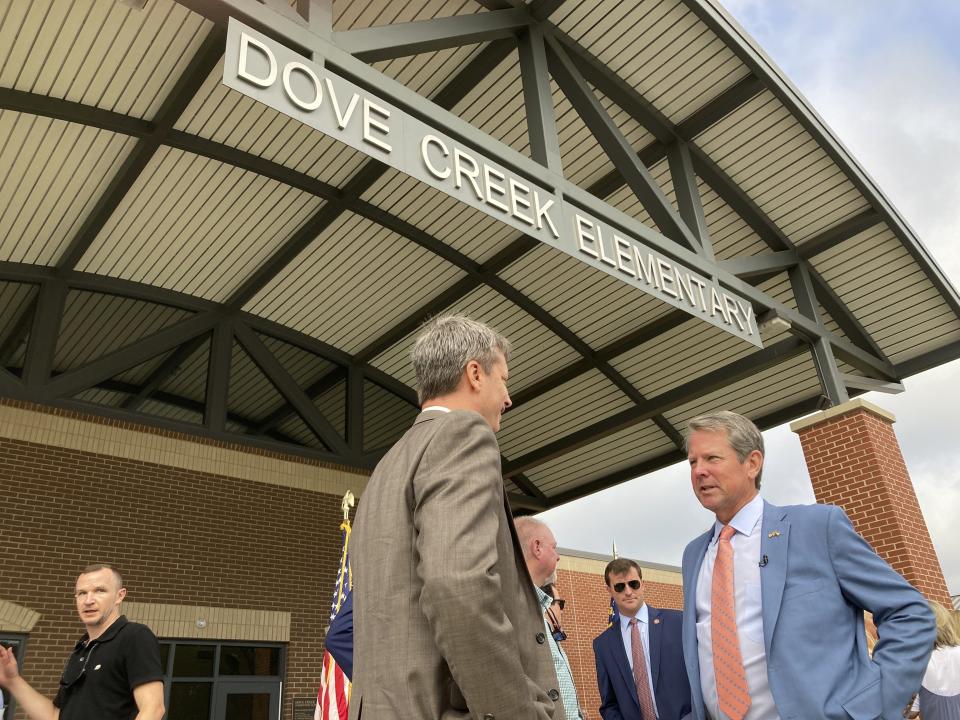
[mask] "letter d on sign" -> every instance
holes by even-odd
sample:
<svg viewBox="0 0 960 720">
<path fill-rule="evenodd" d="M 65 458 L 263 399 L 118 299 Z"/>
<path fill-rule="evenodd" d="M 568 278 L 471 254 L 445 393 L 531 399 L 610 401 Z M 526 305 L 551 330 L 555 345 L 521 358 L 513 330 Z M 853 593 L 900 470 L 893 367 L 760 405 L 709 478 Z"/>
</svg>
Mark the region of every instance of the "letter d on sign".
<svg viewBox="0 0 960 720">
<path fill-rule="evenodd" d="M 245 33 L 241 31 L 237 75 L 250 83 L 263 87 L 269 87 L 277 79 L 277 64 L 276 59 L 269 47 Z M 248 63 L 248 53 L 250 44 L 254 46 L 265 55 L 269 69 L 266 77 L 261 77 L 254 74 L 247 69 Z"/>
</svg>

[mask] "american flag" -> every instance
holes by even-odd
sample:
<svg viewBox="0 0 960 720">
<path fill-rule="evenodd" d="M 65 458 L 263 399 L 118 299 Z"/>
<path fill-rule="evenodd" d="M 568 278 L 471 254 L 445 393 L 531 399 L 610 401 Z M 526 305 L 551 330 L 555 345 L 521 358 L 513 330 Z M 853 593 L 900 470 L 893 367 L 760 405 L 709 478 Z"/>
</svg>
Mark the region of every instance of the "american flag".
<svg viewBox="0 0 960 720">
<path fill-rule="evenodd" d="M 347 720 L 351 690 L 351 683 L 329 652 L 325 648 L 323 656 L 321 681 L 314 718 L 318 720 Z M 345 519 L 340 526 L 342 533 L 342 552 L 331 607 L 330 622 L 335 618 L 352 587 L 352 574 L 348 550 L 351 527 L 349 520 Z"/>
</svg>

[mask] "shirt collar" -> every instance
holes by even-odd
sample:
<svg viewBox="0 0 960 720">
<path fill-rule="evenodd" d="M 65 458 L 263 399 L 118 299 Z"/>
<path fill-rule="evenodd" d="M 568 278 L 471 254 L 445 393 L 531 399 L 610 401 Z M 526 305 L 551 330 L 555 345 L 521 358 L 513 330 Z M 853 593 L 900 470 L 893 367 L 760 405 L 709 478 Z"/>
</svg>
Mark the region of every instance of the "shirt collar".
<svg viewBox="0 0 960 720">
<path fill-rule="evenodd" d="M 422 412 L 435 411 L 446 413 L 450 413 L 451 409 L 443 406 L 435 405 L 423 409 Z"/>
<path fill-rule="evenodd" d="M 120 615 L 108 628 L 104 633 L 92 642 L 99 643 L 103 643 L 112 640 L 128 622 L 126 615 Z M 86 647 L 89 641 L 89 636 L 86 632 L 75 645 L 75 650 L 80 650 Z"/>
<path fill-rule="evenodd" d="M 644 603 L 638 611 L 635 617 L 639 623 L 648 624 L 648 606 Z M 621 628 L 623 629 L 627 628 L 631 619 L 631 618 L 620 614 Z"/>
<path fill-rule="evenodd" d="M 553 598 L 539 587 L 534 585 L 536 591 L 539 604 L 544 614 L 552 604 Z"/>
<path fill-rule="evenodd" d="M 739 533 L 746 536 L 750 536 L 758 528 L 762 518 L 763 508 L 763 498 L 758 494 L 746 505 L 730 520 L 729 524 Z M 711 544 L 716 543 L 724 524 L 716 519 Z"/>
</svg>

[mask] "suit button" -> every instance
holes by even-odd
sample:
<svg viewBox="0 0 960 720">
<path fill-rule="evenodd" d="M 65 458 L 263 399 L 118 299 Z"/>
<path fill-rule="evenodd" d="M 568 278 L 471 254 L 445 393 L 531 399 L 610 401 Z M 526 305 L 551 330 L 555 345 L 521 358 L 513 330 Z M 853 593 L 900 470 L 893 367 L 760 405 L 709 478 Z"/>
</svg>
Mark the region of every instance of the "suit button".
<svg viewBox="0 0 960 720">
<path fill-rule="evenodd" d="M 538 632 L 536 636 L 536 641 L 540 644 L 544 644 L 546 639 L 546 635 L 542 632 Z"/>
<path fill-rule="evenodd" d="M 550 689 L 548 692 L 548 697 L 553 701 L 559 700 L 560 696 L 559 692 L 555 689 Z"/>
</svg>

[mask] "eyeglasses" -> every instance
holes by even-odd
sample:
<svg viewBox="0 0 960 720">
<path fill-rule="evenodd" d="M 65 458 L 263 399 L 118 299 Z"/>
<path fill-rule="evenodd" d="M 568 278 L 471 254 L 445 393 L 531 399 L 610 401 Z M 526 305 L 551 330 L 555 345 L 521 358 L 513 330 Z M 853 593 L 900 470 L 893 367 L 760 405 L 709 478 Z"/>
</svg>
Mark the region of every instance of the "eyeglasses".
<svg viewBox="0 0 960 720">
<path fill-rule="evenodd" d="M 94 649 L 98 643 L 92 642 L 86 649 L 86 656 L 82 660 L 82 664 L 77 671 L 74 662 L 69 663 L 62 676 L 59 682 L 60 686 L 65 689 L 71 687 L 83 678 Z"/>
<path fill-rule="evenodd" d="M 613 585 L 613 589 L 618 594 L 623 592 L 628 585 L 632 590 L 639 590 L 641 586 L 641 580 L 631 580 L 626 582 L 618 582 Z"/>
<path fill-rule="evenodd" d="M 553 605 L 557 605 L 561 611 L 563 611 L 565 606 L 565 599 L 559 598 L 555 598 L 552 602 Z"/>
</svg>

